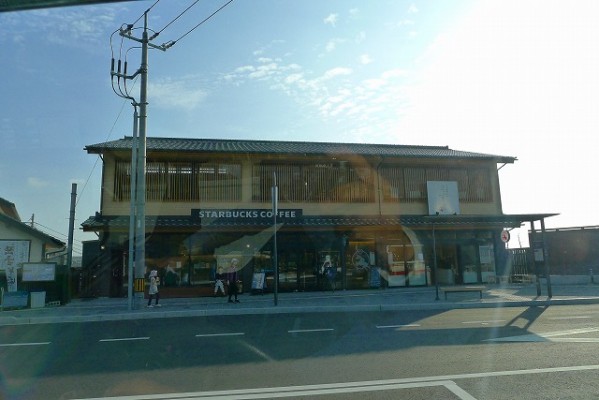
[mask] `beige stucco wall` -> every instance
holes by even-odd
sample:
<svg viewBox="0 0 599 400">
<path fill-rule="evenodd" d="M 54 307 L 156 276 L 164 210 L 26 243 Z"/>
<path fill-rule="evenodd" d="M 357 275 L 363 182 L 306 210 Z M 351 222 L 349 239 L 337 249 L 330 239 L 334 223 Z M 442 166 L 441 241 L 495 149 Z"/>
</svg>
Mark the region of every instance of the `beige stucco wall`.
<svg viewBox="0 0 599 400">
<path fill-rule="evenodd" d="M 30 256 L 29 262 L 40 262 L 44 261 L 44 242 L 41 240 L 31 236 L 22 231 L 4 223 L 0 221 L 0 240 L 26 240 L 30 242 Z"/>
<path fill-rule="evenodd" d="M 304 215 L 426 215 L 428 211 L 428 205 L 426 201 L 416 202 L 399 202 L 395 203 L 378 201 L 382 191 L 380 187 L 380 179 L 375 179 L 375 197 L 373 202 L 344 204 L 340 203 L 280 203 L 279 208 L 302 209 Z M 270 203 L 257 203 L 251 201 L 252 179 L 252 160 L 246 157 L 237 157 L 242 165 L 242 200 L 238 202 L 204 202 L 200 203 L 188 202 L 146 202 L 146 215 L 190 215 L 192 209 L 205 208 L 233 209 L 240 208 L 268 209 L 272 207 Z M 468 161 L 464 164 L 488 167 L 490 172 L 493 202 L 482 203 L 460 202 L 460 209 L 462 215 L 496 215 L 502 213 L 498 174 L 495 164 L 487 161 L 483 162 Z M 115 202 L 113 198 L 115 159 L 107 154 L 104 158 L 104 168 L 102 192 L 102 215 L 130 215 L 130 201 Z M 418 159 L 418 165 L 422 165 L 423 161 Z M 372 167 L 374 174 L 377 168 Z M 377 165 L 373 161 L 370 165 Z M 436 161 L 433 165 L 440 165 Z"/>
</svg>

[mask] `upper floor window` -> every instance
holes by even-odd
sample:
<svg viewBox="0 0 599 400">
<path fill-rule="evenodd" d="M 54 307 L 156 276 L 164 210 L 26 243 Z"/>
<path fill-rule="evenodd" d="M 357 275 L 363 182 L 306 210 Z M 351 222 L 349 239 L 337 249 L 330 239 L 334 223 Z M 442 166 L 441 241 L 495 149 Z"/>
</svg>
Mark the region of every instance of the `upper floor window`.
<svg viewBox="0 0 599 400">
<path fill-rule="evenodd" d="M 438 166 L 417 166 L 413 167 L 401 166 L 383 166 L 380 170 L 383 199 L 388 202 L 400 200 L 407 202 L 422 202 L 427 200 L 427 181 L 454 181 L 458 182 L 459 200 L 465 202 L 491 202 L 493 198 L 492 193 L 491 176 L 488 169 L 483 167 L 473 168 L 450 168 Z"/>
<path fill-rule="evenodd" d="M 271 192 L 274 174 L 276 175 L 279 197 L 279 201 L 283 202 L 348 203 L 365 203 L 374 201 L 374 175 L 370 167 L 355 167 L 346 162 L 325 162 L 310 164 L 258 164 L 253 167 L 253 176 L 252 199 L 256 202 L 271 202 Z"/>
<path fill-rule="evenodd" d="M 241 197 L 241 164 L 210 162 L 173 162 L 149 160 L 146 164 L 146 201 L 155 201 L 187 202 L 194 201 L 239 201 Z M 130 182 L 131 166 L 129 161 L 116 161 L 114 197 L 116 201 L 130 200 Z"/>
</svg>

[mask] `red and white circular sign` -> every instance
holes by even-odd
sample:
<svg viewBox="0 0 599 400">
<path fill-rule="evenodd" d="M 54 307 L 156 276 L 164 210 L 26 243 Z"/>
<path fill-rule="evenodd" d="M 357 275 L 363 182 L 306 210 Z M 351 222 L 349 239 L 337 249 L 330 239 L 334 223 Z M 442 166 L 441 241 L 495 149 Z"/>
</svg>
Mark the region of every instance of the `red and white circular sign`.
<svg viewBox="0 0 599 400">
<path fill-rule="evenodd" d="M 510 235 L 509 231 L 505 230 L 504 229 L 501 233 L 501 240 L 505 243 L 507 243 L 510 239 Z"/>
</svg>

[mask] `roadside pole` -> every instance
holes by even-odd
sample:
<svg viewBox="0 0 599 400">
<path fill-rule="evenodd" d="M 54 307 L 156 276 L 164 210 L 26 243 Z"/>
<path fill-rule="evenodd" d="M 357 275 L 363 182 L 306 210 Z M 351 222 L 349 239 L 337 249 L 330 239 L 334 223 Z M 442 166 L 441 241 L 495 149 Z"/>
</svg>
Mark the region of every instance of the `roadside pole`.
<svg viewBox="0 0 599 400">
<path fill-rule="evenodd" d="M 113 57 L 112 61 L 111 76 L 113 80 L 113 90 L 121 97 L 131 100 L 134 108 L 134 130 L 132 144 L 131 171 L 131 197 L 129 233 L 129 253 L 128 257 L 129 269 L 128 289 L 129 309 L 140 308 L 143 303 L 145 288 L 145 272 L 146 268 L 145 257 L 145 237 L 146 177 L 147 122 L 148 47 L 164 51 L 173 44 L 157 46 L 151 43 L 148 34 L 148 9 L 144 14 L 144 24 L 142 38 L 132 36 L 132 25 L 126 25 L 119 30 L 119 36 L 141 43 L 141 66 L 133 75 L 127 75 L 127 65 L 125 61 L 123 73 L 121 70 L 121 60 L 118 60 L 118 71 L 114 71 L 115 61 Z M 126 81 L 136 79 L 139 75 L 140 83 L 139 102 L 127 92 Z M 117 78 L 117 88 L 115 89 L 114 78 Z"/>
<path fill-rule="evenodd" d="M 67 281 L 66 285 L 67 291 L 67 298 L 69 302 L 71 298 L 71 275 L 73 252 L 74 229 L 75 215 L 76 202 L 77 192 L 77 184 L 72 182 L 71 201 L 70 206 L 69 229 L 68 233 L 67 256 L 67 272 L 66 270 Z"/>
<path fill-rule="evenodd" d="M 140 90 L 139 113 L 139 119 L 138 123 L 139 133 L 137 155 L 137 181 L 136 212 L 135 269 L 135 294 L 136 304 L 140 309 L 143 302 L 145 287 L 145 220 L 146 190 L 145 177 L 146 179 L 146 154 L 147 110 L 147 85 L 148 63 L 148 53 L 147 10 L 144 14 L 144 25 L 141 43 L 142 45 L 142 57 L 140 71 L 141 79 Z"/>
<path fill-rule="evenodd" d="M 273 242 L 274 284 L 274 305 L 277 306 L 278 304 L 278 280 L 279 273 L 278 269 L 277 230 L 277 224 L 278 202 L 278 189 L 276 179 L 276 174 L 277 173 L 273 172 L 273 185 L 271 194 L 272 200 L 273 226 Z"/>
</svg>

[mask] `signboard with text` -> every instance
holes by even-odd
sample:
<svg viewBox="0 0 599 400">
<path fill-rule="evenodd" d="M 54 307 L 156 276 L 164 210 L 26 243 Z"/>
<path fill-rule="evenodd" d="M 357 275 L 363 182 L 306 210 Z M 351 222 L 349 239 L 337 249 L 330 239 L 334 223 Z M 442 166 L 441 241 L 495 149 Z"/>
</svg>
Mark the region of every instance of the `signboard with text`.
<svg viewBox="0 0 599 400">
<path fill-rule="evenodd" d="M 54 281 L 56 273 L 56 263 L 23 263 L 22 281 Z"/>
<path fill-rule="evenodd" d="M 4 270 L 6 275 L 7 285 L 8 292 L 17 292 L 17 269 L 24 263 L 29 261 L 30 241 L 26 240 L 0 240 L 0 270 Z"/>
<path fill-rule="evenodd" d="M 202 221 L 209 220 L 217 220 L 215 219 L 230 221 L 234 222 L 239 221 L 248 222 L 266 220 L 272 220 L 273 216 L 273 209 L 191 209 L 191 215 L 193 219 Z M 302 217 L 303 213 L 303 209 L 277 209 L 277 220 L 281 222 L 298 219 Z"/>
</svg>

